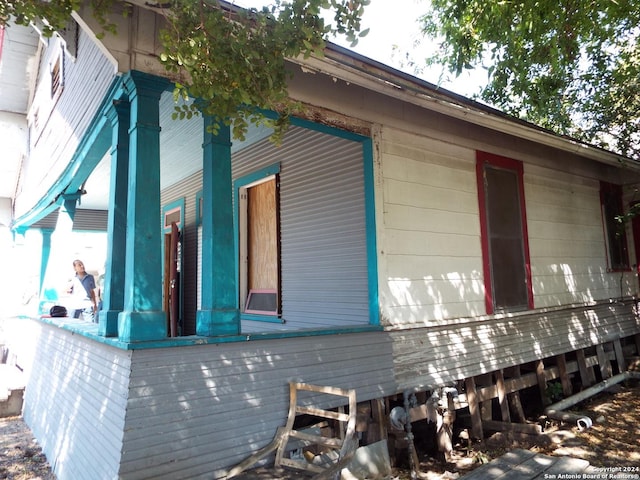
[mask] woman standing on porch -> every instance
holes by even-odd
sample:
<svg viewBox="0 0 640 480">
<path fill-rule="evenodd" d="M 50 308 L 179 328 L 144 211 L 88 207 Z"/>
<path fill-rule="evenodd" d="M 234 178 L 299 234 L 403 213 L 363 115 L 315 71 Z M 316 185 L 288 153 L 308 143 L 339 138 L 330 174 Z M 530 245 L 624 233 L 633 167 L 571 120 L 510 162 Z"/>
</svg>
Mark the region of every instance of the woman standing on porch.
<svg viewBox="0 0 640 480">
<path fill-rule="evenodd" d="M 69 290 L 74 300 L 73 308 L 74 308 L 73 318 L 79 318 L 83 313 L 93 321 L 97 312 L 97 303 L 95 293 L 96 284 L 93 275 L 89 274 L 85 271 L 85 266 L 81 260 L 75 259 L 73 264 L 76 274 L 72 281 L 72 284 Z"/>
</svg>

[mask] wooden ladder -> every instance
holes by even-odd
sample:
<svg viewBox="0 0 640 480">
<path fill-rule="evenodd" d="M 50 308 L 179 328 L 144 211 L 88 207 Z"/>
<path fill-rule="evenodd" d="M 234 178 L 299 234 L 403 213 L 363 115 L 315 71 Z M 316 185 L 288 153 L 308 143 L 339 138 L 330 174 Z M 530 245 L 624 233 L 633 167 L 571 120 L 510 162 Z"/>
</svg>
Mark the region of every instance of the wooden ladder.
<svg viewBox="0 0 640 480">
<path fill-rule="evenodd" d="M 327 480 L 339 477 L 341 471 L 352 458 L 358 445 L 355 429 L 356 423 L 356 397 L 355 390 L 351 389 L 347 390 L 334 387 L 312 385 L 298 382 L 290 382 L 289 386 L 290 394 L 290 402 L 287 422 L 285 426 L 279 428 L 272 442 L 258 451 L 230 470 L 226 475 L 227 479 L 235 477 L 275 451 L 274 468 L 284 467 L 313 474 L 313 480 Z M 327 437 L 319 434 L 311 433 L 311 428 L 304 431 L 294 429 L 294 423 L 297 415 L 307 415 L 324 419 L 339 421 L 339 437 Z M 298 405 L 300 391 L 304 391 L 322 394 L 345 397 L 348 402 L 348 413 L 344 413 L 342 407 L 335 411 L 304 405 Z M 333 452 L 333 455 L 314 455 L 308 460 L 304 455 L 297 458 L 287 458 L 284 453 L 292 450 L 290 445 L 294 442 L 298 446 L 305 448 L 316 446 L 322 452 Z"/>
</svg>

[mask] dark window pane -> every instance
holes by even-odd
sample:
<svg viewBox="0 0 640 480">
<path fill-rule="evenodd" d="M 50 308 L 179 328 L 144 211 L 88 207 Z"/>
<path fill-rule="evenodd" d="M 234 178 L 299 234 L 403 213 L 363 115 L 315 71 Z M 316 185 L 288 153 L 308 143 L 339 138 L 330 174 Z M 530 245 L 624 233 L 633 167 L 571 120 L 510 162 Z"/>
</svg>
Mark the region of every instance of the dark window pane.
<svg viewBox="0 0 640 480">
<path fill-rule="evenodd" d="M 610 267 L 614 269 L 621 269 L 628 268 L 629 264 L 628 257 L 625 233 L 621 225 L 615 218 L 623 214 L 622 197 L 622 190 L 620 186 L 604 183 L 601 186 L 601 200 L 604 220 L 607 237 L 607 242 Z"/>
<path fill-rule="evenodd" d="M 485 187 L 488 240 L 492 282 L 493 299 L 495 310 L 511 310 L 526 309 L 528 305 L 528 294 L 522 220 L 517 172 L 485 165 Z"/>
</svg>

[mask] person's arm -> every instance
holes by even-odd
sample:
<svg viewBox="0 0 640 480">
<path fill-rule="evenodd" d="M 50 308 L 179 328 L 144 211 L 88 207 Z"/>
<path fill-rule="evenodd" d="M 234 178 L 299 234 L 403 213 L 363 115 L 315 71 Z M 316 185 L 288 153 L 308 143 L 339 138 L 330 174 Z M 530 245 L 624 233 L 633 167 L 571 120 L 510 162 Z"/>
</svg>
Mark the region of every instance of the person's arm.
<svg viewBox="0 0 640 480">
<path fill-rule="evenodd" d="M 98 311 L 97 304 L 97 299 L 95 294 L 95 290 L 96 286 L 94 277 L 91 274 L 89 283 L 90 288 L 88 290 L 89 297 L 92 303 L 93 312 L 95 313 Z"/>
</svg>

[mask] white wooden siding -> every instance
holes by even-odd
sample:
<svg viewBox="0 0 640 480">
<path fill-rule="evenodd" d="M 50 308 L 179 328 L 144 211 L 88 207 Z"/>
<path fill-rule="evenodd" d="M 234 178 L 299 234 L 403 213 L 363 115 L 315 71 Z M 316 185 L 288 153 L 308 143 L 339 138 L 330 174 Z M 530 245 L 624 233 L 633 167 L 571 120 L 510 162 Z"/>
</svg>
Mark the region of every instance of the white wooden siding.
<svg viewBox="0 0 640 480">
<path fill-rule="evenodd" d="M 383 179 L 378 231 L 380 296 L 383 323 L 394 327 L 429 326 L 449 323 L 460 317 L 473 317 L 485 314 L 480 226 L 477 191 L 475 150 L 385 127 L 380 134 L 379 173 Z M 606 249 L 602 223 L 599 188 L 600 169 L 595 166 L 576 169 L 569 163 L 566 171 L 551 168 L 546 159 L 528 159 L 524 163 L 525 199 L 535 308 L 587 303 L 632 295 L 637 289 L 633 272 L 611 272 L 607 270 Z M 553 166 L 562 168 L 563 164 L 556 162 Z"/>
<path fill-rule="evenodd" d="M 633 312 L 633 302 L 629 301 L 625 303 L 605 303 L 583 308 L 567 309 L 553 309 L 536 313 L 473 320 L 452 325 L 390 332 L 394 348 L 394 371 L 399 389 L 449 384 L 457 380 L 549 357 L 640 333 L 640 323 Z"/>
<path fill-rule="evenodd" d="M 631 272 L 622 274 L 607 272 L 606 245 L 604 235 L 600 202 L 600 181 L 596 178 L 588 178 L 535 165 L 525 164 L 525 191 L 534 301 L 537 308 L 588 302 L 631 295 L 635 290 Z"/>
<path fill-rule="evenodd" d="M 117 477 L 123 442 L 123 433 L 128 397 L 128 388 L 130 368 L 130 352 L 106 346 L 71 332 L 55 327 L 24 320 L 25 324 L 31 324 L 30 334 L 38 346 L 32 365 L 27 371 L 28 376 L 23 416 L 35 435 L 59 478 L 85 480 L 88 471 L 94 479 L 112 479 Z"/>
<path fill-rule="evenodd" d="M 383 322 L 388 325 L 430 325 L 440 320 L 482 314 L 484 310 L 484 286 L 482 282 L 482 266 L 474 151 L 469 149 L 387 128 L 383 128 L 381 138 L 380 160 L 383 179 L 383 211 L 379 250 L 385 253 L 379 257 L 379 273 Z"/>
<path fill-rule="evenodd" d="M 95 479 L 214 479 L 223 477 L 227 469 L 272 440 L 277 428 L 286 422 L 289 380 L 356 389 L 358 402 L 411 390 L 446 385 L 467 377 L 549 357 L 640 333 L 640 323 L 633 312 L 634 302 L 603 303 L 584 308 L 543 310 L 533 313 L 473 319 L 458 319 L 456 324 L 382 332 L 306 337 L 123 351 L 53 326 L 37 324 L 38 332 L 28 332 L 38 347 L 28 378 L 24 415 L 60 479 L 84 479 L 89 470 Z"/>
</svg>

